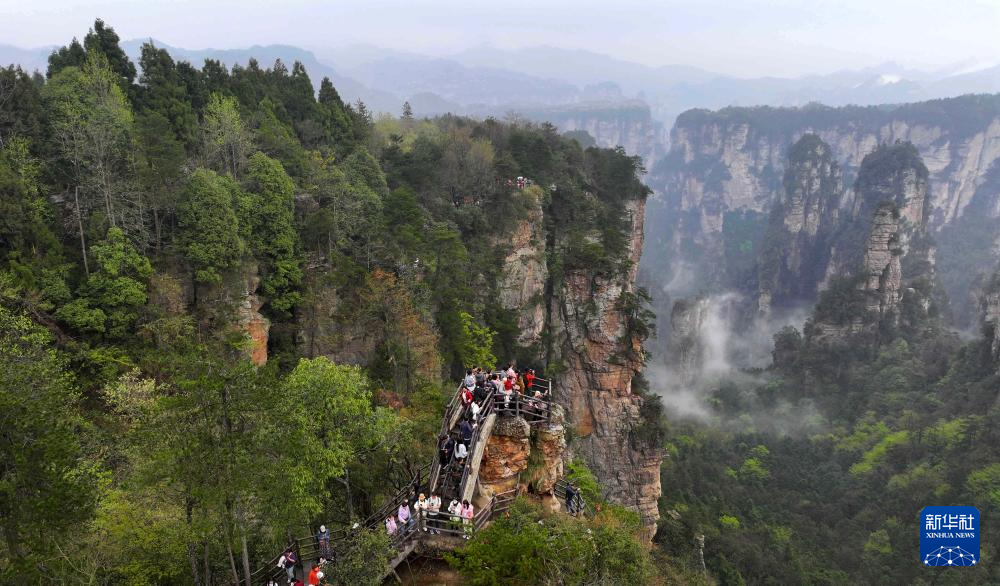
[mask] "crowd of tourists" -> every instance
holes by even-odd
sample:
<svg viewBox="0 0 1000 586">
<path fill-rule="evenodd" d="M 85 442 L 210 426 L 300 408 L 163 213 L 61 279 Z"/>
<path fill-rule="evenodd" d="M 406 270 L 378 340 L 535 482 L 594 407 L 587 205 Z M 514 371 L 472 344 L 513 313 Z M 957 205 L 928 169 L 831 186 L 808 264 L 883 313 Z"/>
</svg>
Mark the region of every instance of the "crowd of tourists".
<svg viewBox="0 0 1000 586">
<path fill-rule="evenodd" d="M 435 493 L 431 493 L 429 498 L 421 492 L 411 506 L 409 499 L 400 504 L 395 514 L 389 515 L 384 522 L 385 530 L 393 541 L 398 541 L 419 528 L 432 534 L 438 534 L 443 530 L 453 533 L 461 533 L 463 538 L 468 539 L 471 534 L 473 521 L 475 514 L 474 506 L 467 500 L 452 499 L 446 508 L 442 510 L 442 499 Z"/>
<path fill-rule="evenodd" d="M 419 528 L 434 535 L 443 532 L 458 534 L 468 540 L 472 533 L 475 512 L 473 504 L 464 499 L 449 498 L 450 503 L 444 508 L 442 495 L 449 494 L 457 497 L 460 481 L 469 457 L 475 432 L 480 423 L 480 415 L 492 397 L 495 409 L 502 415 L 511 415 L 516 413 L 545 415 L 548 405 L 548 386 L 537 377 L 533 369 L 517 370 L 512 362 L 505 369 L 491 372 L 479 367 L 468 369 L 458 390 L 460 407 L 459 423 L 454 429 L 438 438 L 438 462 L 439 466 L 438 489 L 428 497 L 423 493 L 404 500 L 395 511 L 384 519 L 384 529 L 393 542 L 398 542 Z M 278 560 L 278 566 L 287 572 L 288 584 L 295 586 L 318 586 L 323 578 L 322 566 L 331 558 L 331 534 L 322 524 L 315 536 L 320 561 L 310 571 L 305 584 L 295 578 L 295 567 L 299 562 L 295 550 L 289 547 Z"/>
</svg>

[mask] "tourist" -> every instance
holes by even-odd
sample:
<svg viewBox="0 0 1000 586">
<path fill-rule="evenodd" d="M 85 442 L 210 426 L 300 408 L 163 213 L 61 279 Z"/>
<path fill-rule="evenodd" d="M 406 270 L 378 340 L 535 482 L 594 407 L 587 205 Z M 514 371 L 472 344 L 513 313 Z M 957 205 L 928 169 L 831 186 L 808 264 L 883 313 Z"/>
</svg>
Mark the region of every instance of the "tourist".
<svg viewBox="0 0 1000 586">
<path fill-rule="evenodd" d="M 454 450 L 454 441 L 449 435 L 441 435 L 439 439 L 439 462 L 442 467 L 448 465 Z"/>
<path fill-rule="evenodd" d="M 408 501 L 404 501 L 399 506 L 397 512 L 397 517 L 399 521 L 403 526 L 402 530 L 405 532 L 409 532 L 413 527 L 415 520 L 413 519 Z"/>
<path fill-rule="evenodd" d="M 485 382 L 486 378 L 484 371 L 480 366 L 475 369 L 475 376 L 476 386 L 478 387 L 482 386 Z"/>
<path fill-rule="evenodd" d="M 437 534 L 436 525 L 437 527 L 437 518 L 441 505 L 441 499 L 435 494 L 433 492 L 428 500 L 426 510 L 429 521 L 428 524 L 432 526 L 431 533 L 433 534 Z"/>
<path fill-rule="evenodd" d="M 278 567 L 284 569 L 287 575 L 289 584 L 295 580 L 295 566 L 297 562 L 297 557 L 291 546 L 289 546 L 278 560 Z"/>
<path fill-rule="evenodd" d="M 398 529 L 395 518 L 392 516 L 390 516 L 385 519 L 385 525 L 387 533 L 391 538 L 396 534 Z"/>
<path fill-rule="evenodd" d="M 308 575 L 307 582 L 308 586 L 320 586 L 321 581 L 324 576 L 323 572 L 320 570 L 320 566 L 316 564 L 312 569 Z"/>
<path fill-rule="evenodd" d="M 414 512 L 419 524 L 422 518 L 424 521 L 424 531 L 426 531 L 426 516 L 427 506 L 428 506 L 426 497 L 424 493 L 420 493 L 418 498 L 414 505 Z"/>
<path fill-rule="evenodd" d="M 509 386 L 504 385 L 501 391 L 501 398 L 503 402 L 503 408 L 506 410 L 512 406 L 510 404 L 513 393 L 512 386 L 508 387 Z"/>
<path fill-rule="evenodd" d="M 475 386 L 475 377 L 472 370 L 469 369 L 464 380 L 464 387 L 472 390 Z"/>
<path fill-rule="evenodd" d="M 330 534 L 325 525 L 321 525 L 318 532 L 316 533 L 316 537 L 319 547 L 320 555 L 326 557 L 330 557 Z"/>
<path fill-rule="evenodd" d="M 453 499 L 449 505 L 448 510 L 450 516 L 449 521 L 449 525 L 453 530 L 457 530 L 461 524 L 462 508 L 461 503 L 457 500 Z"/>
<path fill-rule="evenodd" d="M 466 445 L 460 442 L 456 443 L 454 457 L 459 468 L 463 467 L 466 459 L 468 455 L 468 451 Z"/>
<path fill-rule="evenodd" d="M 536 377 L 533 369 L 528 369 L 524 376 L 524 380 L 526 387 L 528 391 L 532 390 L 534 386 L 534 381 Z"/>
<path fill-rule="evenodd" d="M 474 517 L 474 509 L 472 504 L 467 500 L 463 500 L 460 514 L 462 518 L 463 527 L 465 532 L 464 539 L 469 539 L 472 531 L 472 520 Z"/>
<path fill-rule="evenodd" d="M 471 424 L 468 419 L 463 419 L 461 423 L 459 428 L 460 434 L 460 441 L 465 444 L 467 448 L 470 447 L 474 432 L 474 430 Z"/>
<path fill-rule="evenodd" d="M 478 416 L 482 408 L 478 402 L 474 401 L 469 405 L 470 411 L 470 415 L 473 427 L 476 428 L 478 420 Z"/>
<path fill-rule="evenodd" d="M 467 387 L 463 387 L 461 394 L 461 403 L 463 407 L 467 407 L 474 401 L 474 396 L 471 388 Z"/>
<path fill-rule="evenodd" d="M 515 371 L 513 363 L 508 363 L 508 366 L 505 373 L 508 378 L 516 378 L 517 374 L 516 369 Z"/>
<path fill-rule="evenodd" d="M 576 516 L 577 510 L 577 500 L 578 492 L 572 481 L 567 484 L 565 495 L 565 500 L 568 513 L 572 516 Z"/>
</svg>

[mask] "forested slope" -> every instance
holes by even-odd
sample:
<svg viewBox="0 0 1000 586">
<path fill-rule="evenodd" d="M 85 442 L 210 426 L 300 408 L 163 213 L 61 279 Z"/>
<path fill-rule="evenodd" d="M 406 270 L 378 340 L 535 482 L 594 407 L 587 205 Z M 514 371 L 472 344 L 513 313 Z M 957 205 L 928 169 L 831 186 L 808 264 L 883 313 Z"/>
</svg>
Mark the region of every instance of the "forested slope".
<svg viewBox="0 0 1000 586">
<path fill-rule="evenodd" d="M 373 118 L 362 103 L 346 105 L 327 79 L 317 93 L 301 64 L 238 67 L 180 62 L 148 43 L 137 65 L 128 61 L 113 30 L 99 20 L 81 43 L 74 41 L 52 54 L 46 75 L 0 69 L 0 485 L 0 581 L 156 584 L 237 582 L 294 536 L 324 523 L 339 526 L 367 513 L 430 457 L 449 382 L 466 367 L 512 360 L 557 375 L 573 357 L 573 340 L 550 314 L 560 305 L 562 275 L 614 285 L 609 305 L 597 310 L 614 317 L 608 345 L 637 350 L 647 332 L 632 284 L 636 254 L 634 210 L 646 197 L 639 161 L 618 150 L 584 149 L 550 127 L 446 117 L 419 121 L 404 107 L 402 118 Z M 514 246 L 526 233 L 548 270 L 524 296 L 510 295 L 528 276 L 510 271 Z M 625 362 L 624 396 L 642 356 L 630 356 Z"/>
</svg>

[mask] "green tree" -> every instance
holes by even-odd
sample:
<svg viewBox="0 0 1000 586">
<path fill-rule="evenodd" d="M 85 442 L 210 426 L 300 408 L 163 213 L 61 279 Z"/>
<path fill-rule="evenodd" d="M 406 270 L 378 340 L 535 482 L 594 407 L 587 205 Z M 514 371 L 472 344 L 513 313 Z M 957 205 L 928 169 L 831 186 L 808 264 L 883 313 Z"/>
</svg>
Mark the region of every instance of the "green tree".
<svg viewBox="0 0 1000 586">
<path fill-rule="evenodd" d="M 298 236 L 294 224 L 294 185 L 279 162 L 258 151 L 249 160 L 249 179 L 254 196 L 254 247 L 264 259 L 262 266 L 262 290 L 268 298 L 268 306 L 276 315 L 288 315 L 301 298 L 298 289 L 302 279 L 301 263 L 298 250 Z"/>
<path fill-rule="evenodd" d="M 329 78 L 323 77 L 318 96 L 318 103 L 324 114 L 324 126 L 328 141 L 340 152 L 348 152 L 355 143 L 353 123 L 349 109 L 344 103 Z"/>
<path fill-rule="evenodd" d="M 509 517 L 496 520 L 484 530 L 476 534 L 468 544 L 445 558 L 471 585 L 520 584 L 559 584 L 574 585 L 649 584 L 653 573 L 648 554 L 635 536 L 639 524 L 637 515 L 618 509 L 603 512 L 592 522 L 561 515 L 543 516 L 539 506 L 519 499 L 509 513 Z"/>
<path fill-rule="evenodd" d="M 226 173 L 238 179 L 246 166 L 248 156 L 253 149 L 254 141 L 252 133 L 243 120 L 239 110 L 239 105 L 235 98 L 212 93 L 206 106 L 202 127 L 203 139 L 203 153 L 207 165 L 220 173 Z"/>
<path fill-rule="evenodd" d="M 496 357 L 492 354 L 493 339 L 496 333 L 488 327 L 477 323 L 472 315 L 463 311 L 459 313 L 462 334 L 458 348 L 464 368 L 470 368 L 480 366 L 490 372 L 496 364 Z"/>
<path fill-rule="evenodd" d="M 41 105 L 39 87 L 30 76 L 19 67 L 11 65 L 5 68 L 0 68 L 0 148 L 2 148 L 15 137 L 21 137 L 31 141 L 42 140 L 42 119 L 44 115 Z"/>
<path fill-rule="evenodd" d="M 112 70 L 117 76 L 119 84 L 123 90 L 129 88 L 135 79 L 136 75 L 135 65 L 129 60 L 125 52 L 119 44 L 119 37 L 112 27 L 107 26 L 101 19 L 97 19 L 84 39 L 84 49 L 89 53 L 98 53 L 104 57 Z"/>
<path fill-rule="evenodd" d="M 84 425 L 79 412 L 79 396 L 67 363 L 52 347 L 50 335 L 26 318 L 0 306 L 0 427 L 3 439 L 0 443 L 0 526 L 6 546 L 0 549 L 0 581 L 7 583 L 40 582 L 47 562 L 59 543 L 66 543 L 65 534 L 90 516 L 93 510 L 96 484 L 95 471 L 82 456 L 80 432 Z"/>
<path fill-rule="evenodd" d="M 168 52 L 162 48 L 156 48 L 152 41 L 142 44 L 139 62 L 142 72 L 139 79 L 140 85 L 137 100 L 140 110 L 155 112 L 169 122 L 173 138 L 191 151 L 197 142 L 198 121 L 197 116 L 188 96 L 188 90 L 174 61 Z"/>
<path fill-rule="evenodd" d="M 176 137 L 168 119 L 162 113 L 149 109 L 136 118 L 136 128 L 138 147 L 137 171 L 140 183 L 152 210 L 154 231 L 153 240 L 158 249 L 161 243 L 164 223 L 169 221 L 177 203 L 177 197 L 182 177 L 182 168 L 186 161 L 184 146 Z"/>
<path fill-rule="evenodd" d="M 242 258 L 244 244 L 240 236 L 240 229 L 229 184 L 212 170 L 198 169 L 193 172 L 184 190 L 178 214 L 179 236 L 185 257 L 193 269 L 196 283 L 218 283 L 223 273 L 236 267 Z"/>
<path fill-rule="evenodd" d="M 86 256 L 84 221 L 96 212 L 95 224 L 102 228 L 108 226 L 119 227 L 131 234 L 141 235 L 144 229 L 141 201 L 131 171 L 133 167 L 133 114 L 129 103 L 106 59 L 100 52 L 90 52 L 82 69 L 71 67 L 63 69 L 45 85 L 43 95 L 51 117 L 51 126 L 57 152 L 68 166 L 66 173 L 73 188 L 73 204 L 81 242 L 81 255 Z"/>
<path fill-rule="evenodd" d="M 140 310 L 147 302 L 147 284 L 152 272 L 151 263 L 127 239 L 123 231 L 117 228 L 110 228 L 105 240 L 93 246 L 92 250 L 97 266 L 80 288 L 77 299 L 60 308 L 56 314 L 59 318 L 80 331 L 102 333 L 111 339 L 121 339 L 131 334 Z"/>
</svg>

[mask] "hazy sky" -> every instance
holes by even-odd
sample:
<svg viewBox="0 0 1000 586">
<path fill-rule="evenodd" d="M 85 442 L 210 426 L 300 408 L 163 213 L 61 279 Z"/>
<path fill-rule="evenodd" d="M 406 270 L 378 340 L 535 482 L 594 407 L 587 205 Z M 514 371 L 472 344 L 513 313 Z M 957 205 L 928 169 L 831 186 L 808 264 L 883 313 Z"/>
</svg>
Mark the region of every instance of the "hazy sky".
<svg viewBox="0 0 1000 586">
<path fill-rule="evenodd" d="M 477 0 L 281 0 L 0 0 L 0 43 L 27 46 L 63 44 L 75 35 L 81 37 L 95 17 L 101 16 L 125 39 L 154 37 L 169 44 L 189 48 L 232 48 L 280 42 L 318 49 L 359 42 L 432 54 L 445 54 L 485 43 L 504 48 L 544 44 L 567 48 L 584 48 L 651 65 L 686 64 L 740 76 L 795 75 L 861 67 L 891 60 L 910 66 L 926 68 L 972 59 L 991 63 L 1000 62 L 1000 0 L 497 0 L 488 2 Z"/>
</svg>

